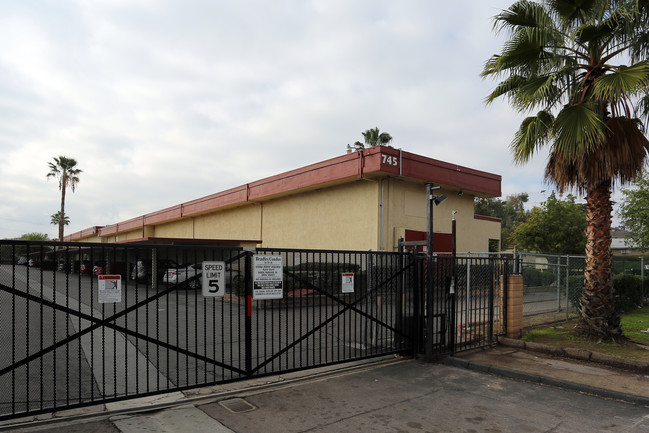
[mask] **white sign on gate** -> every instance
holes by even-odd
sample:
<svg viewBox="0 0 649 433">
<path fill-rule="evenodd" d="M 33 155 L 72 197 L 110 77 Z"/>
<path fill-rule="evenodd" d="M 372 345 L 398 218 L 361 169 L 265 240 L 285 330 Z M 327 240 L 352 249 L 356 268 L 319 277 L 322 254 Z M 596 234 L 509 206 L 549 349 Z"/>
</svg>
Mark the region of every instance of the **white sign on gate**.
<svg viewBox="0 0 649 433">
<path fill-rule="evenodd" d="M 354 293 L 354 273 L 342 273 L 342 282 L 341 289 L 342 293 Z"/>
<path fill-rule="evenodd" d="M 278 255 L 253 255 L 253 267 L 254 271 L 253 278 L 253 299 L 282 299 L 283 295 L 283 265 L 282 256 Z"/>
<path fill-rule="evenodd" d="M 202 294 L 206 297 L 224 297 L 226 289 L 226 280 L 225 278 L 226 266 L 224 261 L 204 261 L 202 264 L 202 275 L 201 279 L 202 283 Z"/>
<path fill-rule="evenodd" d="M 121 303 L 121 275 L 98 275 L 98 299 L 99 303 Z"/>
</svg>

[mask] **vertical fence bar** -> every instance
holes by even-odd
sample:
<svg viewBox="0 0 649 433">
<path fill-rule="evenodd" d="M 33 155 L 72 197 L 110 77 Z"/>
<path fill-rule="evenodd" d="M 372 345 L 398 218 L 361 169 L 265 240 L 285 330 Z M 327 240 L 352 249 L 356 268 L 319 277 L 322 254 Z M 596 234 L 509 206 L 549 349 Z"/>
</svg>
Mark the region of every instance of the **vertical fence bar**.
<svg viewBox="0 0 649 433">
<path fill-rule="evenodd" d="M 245 318 L 245 367 L 246 375 L 249 376 L 252 374 L 252 301 L 252 252 L 246 252 L 245 260 L 246 264 L 245 304 L 246 305 Z"/>
<path fill-rule="evenodd" d="M 566 254 L 566 282 L 565 286 L 566 288 L 565 292 L 566 304 L 566 320 L 569 320 L 569 307 L 570 309 L 569 300 L 569 296 L 570 264 L 570 256 Z"/>
</svg>

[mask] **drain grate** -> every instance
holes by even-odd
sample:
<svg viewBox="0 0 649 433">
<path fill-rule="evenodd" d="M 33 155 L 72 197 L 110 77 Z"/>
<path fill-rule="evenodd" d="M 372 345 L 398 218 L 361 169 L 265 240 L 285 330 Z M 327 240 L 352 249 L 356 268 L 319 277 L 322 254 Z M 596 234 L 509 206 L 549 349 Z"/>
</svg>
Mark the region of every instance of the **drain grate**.
<svg viewBox="0 0 649 433">
<path fill-rule="evenodd" d="M 248 412 L 256 409 L 256 407 L 242 398 L 232 398 L 234 399 L 223 400 L 218 402 L 222 407 L 235 414 Z"/>
</svg>

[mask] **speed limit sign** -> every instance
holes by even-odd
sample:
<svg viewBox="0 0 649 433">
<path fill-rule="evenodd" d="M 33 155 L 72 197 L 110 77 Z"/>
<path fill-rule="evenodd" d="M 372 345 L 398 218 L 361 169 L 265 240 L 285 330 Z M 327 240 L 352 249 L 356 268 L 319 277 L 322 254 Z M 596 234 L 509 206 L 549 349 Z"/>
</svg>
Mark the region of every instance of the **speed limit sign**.
<svg viewBox="0 0 649 433">
<path fill-rule="evenodd" d="M 225 271 L 226 269 L 225 262 L 221 261 L 214 261 L 208 262 L 206 261 L 202 263 L 202 294 L 206 297 L 223 297 L 225 294 Z"/>
</svg>

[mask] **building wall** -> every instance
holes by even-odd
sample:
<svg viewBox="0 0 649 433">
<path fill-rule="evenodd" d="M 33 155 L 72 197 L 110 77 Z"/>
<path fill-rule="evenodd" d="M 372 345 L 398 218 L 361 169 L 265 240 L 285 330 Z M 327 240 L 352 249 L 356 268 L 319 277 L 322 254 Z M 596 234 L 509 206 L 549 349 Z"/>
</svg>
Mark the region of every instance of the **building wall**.
<svg viewBox="0 0 649 433">
<path fill-rule="evenodd" d="M 436 195 L 446 195 L 447 199 L 433 208 L 433 229 L 435 233 L 452 233 L 452 210 L 457 211 L 456 219 L 457 252 L 487 252 L 489 247 L 489 239 L 499 240 L 501 227 L 499 222 L 474 219 L 474 196 L 468 193 L 458 194 L 459 190 L 453 190 L 443 188 L 434 191 Z M 383 191 L 387 211 L 384 215 L 384 249 L 389 250 L 395 250 L 398 246 L 398 239 L 405 236 L 405 229 L 427 232 L 427 208 L 426 185 L 422 183 L 415 183 L 396 178 L 384 180 Z"/>
<path fill-rule="evenodd" d="M 121 242 L 148 238 L 175 239 L 211 239 L 236 242 L 250 246 L 261 240 L 261 247 L 358 250 L 375 250 L 397 251 L 399 237 L 404 237 L 405 229 L 427 232 L 427 206 L 426 187 L 423 182 L 397 177 L 373 180 L 362 179 L 256 202 L 252 200 L 241 205 L 121 232 L 98 238 L 79 239 L 83 241 Z M 448 198 L 434 209 L 434 232 L 451 234 L 452 211 L 457 210 L 457 252 L 488 251 L 489 239 L 500 239 L 500 222 L 474 219 L 473 194 L 464 193 L 460 196 L 457 190 L 441 188 L 436 194 L 445 194 Z"/>
<path fill-rule="evenodd" d="M 263 246 L 291 248 L 377 250 L 377 183 L 372 181 L 359 180 L 354 182 L 268 201 L 263 204 L 262 228 Z"/>
<path fill-rule="evenodd" d="M 252 203 L 246 205 L 200 216 L 194 217 L 194 230 L 195 238 L 204 239 L 230 239 L 234 240 L 249 239 L 262 239 L 261 230 L 261 222 L 263 205 L 259 203 Z"/>
</svg>

